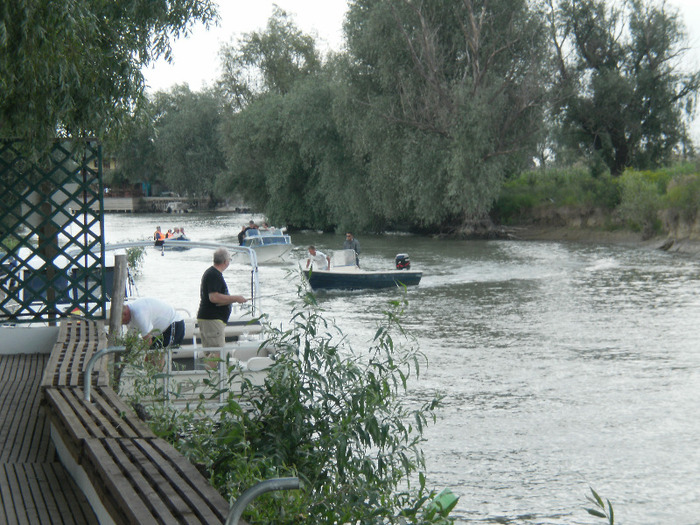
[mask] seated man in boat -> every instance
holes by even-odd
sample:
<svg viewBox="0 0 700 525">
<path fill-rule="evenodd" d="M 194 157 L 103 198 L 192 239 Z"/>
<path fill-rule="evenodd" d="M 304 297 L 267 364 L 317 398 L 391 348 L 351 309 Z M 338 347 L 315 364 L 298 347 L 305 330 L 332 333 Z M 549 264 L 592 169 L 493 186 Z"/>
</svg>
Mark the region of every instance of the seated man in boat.
<svg viewBox="0 0 700 525">
<path fill-rule="evenodd" d="M 181 316 L 172 306 L 157 298 L 139 298 L 124 305 L 122 312 L 122 324 L 127 325 L 129 330 L 139 333 L 145 341 L 147 341 L 151 348 L 158 348 L 179 345 L 184 337 L 185 329 L 185 323 Z"/>
<path fill-rule="evenodd" d="M 165 239 L 165 235 L 162 233 L 161 228 L 160 226 L 157 226 L 153 237 L 155 242 L 155 246 L 162 246 Z"/>
<path fill-rule="evenodd" d="M 314 269 L 321 269 L 330 270 L 331 258 L 315 248 L 316 247 L 312 245 L 308 247 L 308 251 L 310 255 L 307 260 L 306 269 L 309 269 L 310 265 Z"/>
</svg>

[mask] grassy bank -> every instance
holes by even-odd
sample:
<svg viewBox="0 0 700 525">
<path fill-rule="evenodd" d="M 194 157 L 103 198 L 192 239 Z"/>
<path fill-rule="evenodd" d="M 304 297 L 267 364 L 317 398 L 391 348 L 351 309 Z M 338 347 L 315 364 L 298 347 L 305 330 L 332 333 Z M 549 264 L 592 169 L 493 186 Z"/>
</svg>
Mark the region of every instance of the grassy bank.
<svg viewBox="0 0 700 525">
<path fill-rule="evenodd" d="M 507 181 L 492 211 L 493 222 L 509 227 L 521 238 L 543 238 L 594 239 L 631 242 L 670 239 L 676 242 L 700 242 L 700 168 L 697 163 L 686 162 L 654 171 L 626 171 L 620 178 L 605 174 L 594 177 L 584 168 L 553 169 L 528 171 Z"/>
</svg>

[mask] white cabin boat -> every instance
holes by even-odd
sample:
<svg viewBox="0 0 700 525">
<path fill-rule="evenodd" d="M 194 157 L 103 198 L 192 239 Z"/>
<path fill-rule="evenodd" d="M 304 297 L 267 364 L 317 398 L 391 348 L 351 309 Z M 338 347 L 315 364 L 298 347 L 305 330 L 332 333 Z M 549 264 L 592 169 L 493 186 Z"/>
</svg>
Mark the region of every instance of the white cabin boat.
<svg viewBox="0 0 700 525">
<path fill-rule="evenodd" d="M 250 248 L 254 250 L 257 256 L 257 262 L 261 264 L 276 263 L 285 262 L 288 254 L 290 253 L 293 247 L 290 236 L 287 234 L 285 229 L 278 229 L 262 230 L 253 228 L 248 230 L 243 238 L 242 246 Z"/>
</svg>

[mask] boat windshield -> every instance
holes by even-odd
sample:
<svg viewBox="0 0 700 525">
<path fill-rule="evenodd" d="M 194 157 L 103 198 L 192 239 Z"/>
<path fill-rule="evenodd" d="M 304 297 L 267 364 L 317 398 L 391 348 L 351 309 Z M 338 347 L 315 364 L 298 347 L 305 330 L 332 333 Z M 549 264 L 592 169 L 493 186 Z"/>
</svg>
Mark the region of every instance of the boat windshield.
<svg viewBox="0 0 700 525">
<path fill-rule="evenodd" d="M 342 267 L 355 266 L 356 262 L 355 254 L 354 250 L 350 249 L 343 249 L 334 251 L 331 258 L 331 267 L 334 268 Z"/>
</svg>

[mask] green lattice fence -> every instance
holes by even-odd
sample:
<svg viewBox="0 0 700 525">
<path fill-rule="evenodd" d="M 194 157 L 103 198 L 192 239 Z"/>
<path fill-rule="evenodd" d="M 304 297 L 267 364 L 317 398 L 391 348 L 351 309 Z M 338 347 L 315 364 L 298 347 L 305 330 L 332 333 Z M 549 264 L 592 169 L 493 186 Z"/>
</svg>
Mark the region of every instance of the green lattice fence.
<svg viewBox="0 0 700 525">
<path fill-rule="evenodd" d="M 0 141 L 0 291 L 0 322 L 21 322 L 50 321 L 62 316 L 79 315 L 91 318 L 103 318 L 107 299 L 105 281 L 103 203 L 103 191 L 101 167 L 101 145 L 92 141 L 57 141 L 42 161 L 31 162 L 22 155 L 21 143 L 17 141 Z"/>
</svg>

